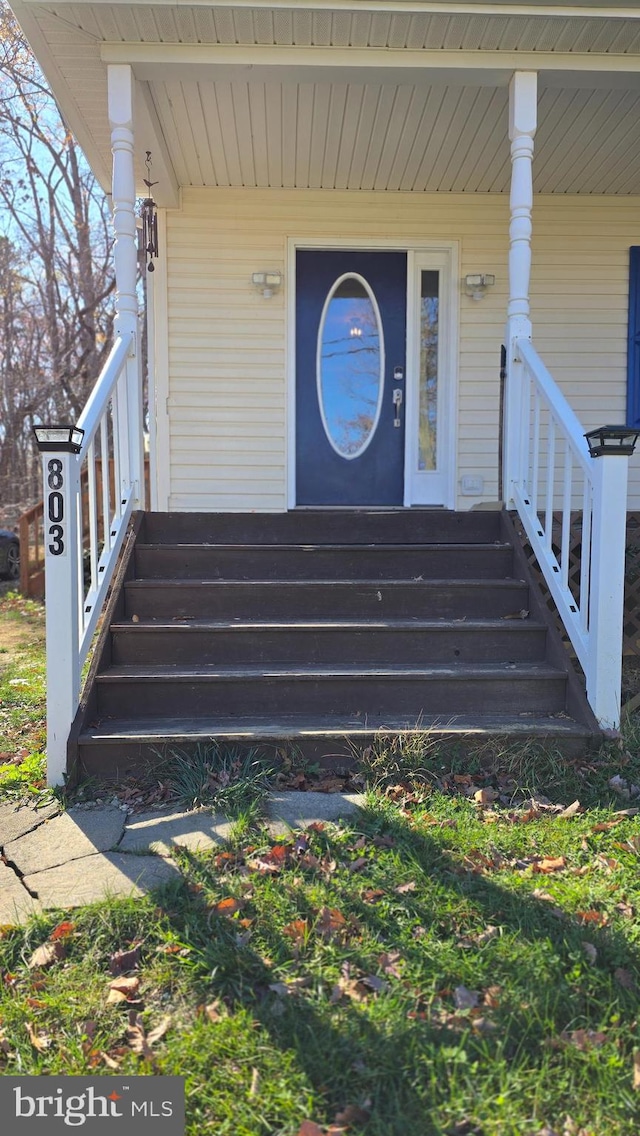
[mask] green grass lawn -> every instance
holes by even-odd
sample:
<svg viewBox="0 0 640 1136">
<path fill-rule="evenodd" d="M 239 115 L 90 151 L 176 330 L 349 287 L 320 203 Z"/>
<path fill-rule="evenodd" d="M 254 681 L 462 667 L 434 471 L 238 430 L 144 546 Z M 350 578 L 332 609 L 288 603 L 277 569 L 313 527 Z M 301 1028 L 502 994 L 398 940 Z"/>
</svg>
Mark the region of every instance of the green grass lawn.
<svg viewBox="0 0 640 1136">
<path fill-rule="evenodd" d="M 640 729 L 629 728 L 625 743 L 571 763 L 529 751 L 445 757 L 432 750 L 426 763 L 415 750 L 367 754 L 368 806 L 356 823 L 321 827 L 274 842 L 262 827 L 240 827 L 225 852 L 177 855 L 184 882 L 143 901 L 112 901 L 35 920 L 26 927 L 0 930 L 0 1066 L 4 1073 L 169 1072 L 186 1076 L 188 1136 L 319 1136 L 323 1133 L 375 1136 L 632 1136 L 640 1130 L 640 1037 L 637 1017 L 640 979 L 640 826 L 630 786 L 640 783 Z M 532 792 L 564 806 L 581 801 L 565 818 Z M 31 954 L 48 942 L 45 964 Z M 121 963 L 113 955 L 133 950 Z"/>
<path fill-rule="evenodd" d="M 18 592 L 9 592 L 0 598 L 0 797 L 29 795 L 38 796 L 45 789 L 46 706 L 44 640 L 44 609 L 42 604 L 23 599 Z"/>
</svg>

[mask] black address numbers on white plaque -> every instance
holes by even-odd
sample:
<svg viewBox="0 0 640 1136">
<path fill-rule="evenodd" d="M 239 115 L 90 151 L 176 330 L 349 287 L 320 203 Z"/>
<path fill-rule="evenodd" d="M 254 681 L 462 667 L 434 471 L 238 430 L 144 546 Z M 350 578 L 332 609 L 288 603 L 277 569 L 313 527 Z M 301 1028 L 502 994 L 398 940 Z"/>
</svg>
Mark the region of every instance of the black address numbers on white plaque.
<svg viewBox="0 0 640 1136">
<path fill-rule="evenodd" d="M 54 556 L 64 555 L 66 550 L 65 543 L 65 506 L 63 464 L 59 458 L 51 458 L 47 463 L 47 514 L 48 524 L 47 533 L 50 540 L 48 547 L 49 553 Z"/>
</svg>

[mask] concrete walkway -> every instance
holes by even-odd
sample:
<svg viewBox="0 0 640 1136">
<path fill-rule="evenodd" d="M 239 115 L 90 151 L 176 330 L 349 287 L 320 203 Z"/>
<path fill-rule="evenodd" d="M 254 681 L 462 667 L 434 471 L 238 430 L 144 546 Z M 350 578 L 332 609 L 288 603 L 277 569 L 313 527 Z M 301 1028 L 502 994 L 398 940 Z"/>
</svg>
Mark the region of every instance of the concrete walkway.
<svg viewBox="0 0 640 1136">
<path fill-rule="evenodd" d="M 164 883 L 180 879 L 180 871 L 171 854 L 176 846 L 205 852 L 224 845 L 233 827 L 229 819 L 208 809 L 186 812 L 157 811 L 130 815 L 115 805 L 82 804 L 61 813 L 56 803 L 37 808 L 0 803 L 0 926 L 21 923 L 33 914 L 49 908 L 69 908 L 113 896 L 139 896 Z M 270 795 L 266 802 L 266 824 L 274 837 L 317 821 L 333 821 L 354 816 L 365 801 L 360 794 L 284 792 Z"/>
</svg>

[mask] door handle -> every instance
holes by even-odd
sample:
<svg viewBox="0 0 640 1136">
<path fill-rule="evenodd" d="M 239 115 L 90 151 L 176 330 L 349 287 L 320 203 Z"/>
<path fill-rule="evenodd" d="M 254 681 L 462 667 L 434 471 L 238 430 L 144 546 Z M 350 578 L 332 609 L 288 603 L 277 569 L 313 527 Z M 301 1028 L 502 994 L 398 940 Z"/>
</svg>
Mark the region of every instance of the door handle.
<svg viewBox="0 0 640 1136">
<path fill-rule="evenodd" d="M 402 389 L 396 387 L 393 391 L 394 419 L 394 427 L 400 427 L 401 423 L 400 414 L 400 410 L 403 400 L 403 394 Z"/>
</svg>

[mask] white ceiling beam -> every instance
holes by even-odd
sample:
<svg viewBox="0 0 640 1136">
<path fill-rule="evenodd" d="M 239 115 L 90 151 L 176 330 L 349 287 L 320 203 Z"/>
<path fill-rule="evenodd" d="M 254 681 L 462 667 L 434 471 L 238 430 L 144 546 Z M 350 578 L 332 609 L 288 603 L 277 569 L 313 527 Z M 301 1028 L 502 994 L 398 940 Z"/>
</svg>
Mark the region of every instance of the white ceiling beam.
<svg viewBox="0 0 640 1136">
<path fill-rule="evenodd" d="M 150 77 L 141 68 L 146 67 L 180 65 L 188 67 L 230 66 L 247 69 L 262 67 L 289 68 L 363 69 L 382 71 L 392 70 L 424 72 L 492 72 L 496 75 L 504 74 L 506 83 L 513 71 L 618 73 L 640 73 L 640 56 L 581 53 L 478 51 L 440 51 L 376 48 L 341 48 L 306 46 L 235 45 L 106 42 L 100 47 L 101 59 L 107 63 L 128 63 L 136 66 L 137 77 Z"/>
<path fill-rule="evenodd" d="M 153 180 L 157 182 L 151 192 L 158 206 L 169 208 L 177 208 L 180 202 L 179 185 L 169 151 L 147 83 L 138 81 L 135 85 L 135 104 L 134 127 L 136 150 L 138 160 L 142 165 L 144 152 L 151 151 L 152 169 Z"/>
</svg>

